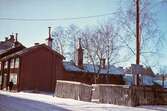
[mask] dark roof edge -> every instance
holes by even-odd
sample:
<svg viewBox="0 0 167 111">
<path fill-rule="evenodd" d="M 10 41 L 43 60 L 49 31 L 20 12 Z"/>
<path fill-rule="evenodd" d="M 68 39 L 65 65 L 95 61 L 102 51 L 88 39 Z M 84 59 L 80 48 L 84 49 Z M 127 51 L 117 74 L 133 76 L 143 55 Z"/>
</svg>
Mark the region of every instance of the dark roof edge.
<svg viewBox="0 0 167 111">
<path fill-rule="evenodd" d="M 62 59 L 65 59 L 65 57 L 52 49 L 46 45 L 45 44 L 41 44 L 37 46 L 28 47 L 30 48 L 25 48 L 17 52 L 11 54 L 5 57 L 4 57 L 1 59 L 2 61 L 10 58 L 18 56 L 22 56 L 28 53 L 30 52 L 28 51 L 32 51 L 36 49 L 37 48 L 43 47 L 47 49 Z M 20 51 L 26 51 L 24 52 L 19 54 Z M 35 49 L 35 47 L 36 47 L 36 48 Z"/>
</svg>

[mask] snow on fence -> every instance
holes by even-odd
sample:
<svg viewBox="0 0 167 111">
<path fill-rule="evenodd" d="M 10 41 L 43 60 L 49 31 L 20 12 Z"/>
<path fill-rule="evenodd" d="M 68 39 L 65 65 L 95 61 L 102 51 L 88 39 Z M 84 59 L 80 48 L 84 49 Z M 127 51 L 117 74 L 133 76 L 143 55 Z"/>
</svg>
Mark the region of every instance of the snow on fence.
<svg viewBox="0 0 167 111">
<path fill-rule="evenodd" d="M 83 84 L 85 83 L 75 82 L 66 81 L 58 80 L 56 86 L 55 96 L 65 98 L 71 98 L 76 100 L 87 101 L 91 101 L 91 93 L 92 87 L 91 85 Z"/>
<path fill-rule="evenodd" d="M 167 89 L 159 88 L 161 87 L 147 86 L 148 87 L 140 86 L 136 87 L 136 86 L 120 85 L 106 84 L 97 84 L 89 85 L 78 82 L 73 82 L 58 80 L 56 85 L 55 94 L 58 97 L 67 98 L 71 98 L 76 100 L 87 101 L 97 102 L 102 103 L 106 103 L 113 104 L 130 106 L 145 105 L 167 105 Z"/>
</svg>

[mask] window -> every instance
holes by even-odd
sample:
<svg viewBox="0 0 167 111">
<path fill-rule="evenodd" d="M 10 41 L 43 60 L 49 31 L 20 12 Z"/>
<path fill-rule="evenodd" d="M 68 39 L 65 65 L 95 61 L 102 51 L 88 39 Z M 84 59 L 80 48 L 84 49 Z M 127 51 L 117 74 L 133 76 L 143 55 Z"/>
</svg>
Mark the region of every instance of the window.
<svg viewBox="0 0 167 111">
<path fill-rule="evenodd" d="M 14 68 L 14 59 L 11 59 L 10 66 L 10 68 Z"/>
<path fill-rule="evenodd" d="M 18 68 L 19 66 L 19 61 L 20 63 L 19 58 L 16 58 L 15 61 L 15 68 Z"/>
<path fill-rule="evenodd" d="M 9 67 L 8 66 L 8 61 L 6 61 L 4 67 L 5 68 Z"/>
<path fill-rule="evenodd" d="M 10 73 L 10 77 L 9 81 L 12 81 L 14 85 L 15 84 L 16 86 L 17 82 L 17 74 L 15 73 Z"/>
</svg>

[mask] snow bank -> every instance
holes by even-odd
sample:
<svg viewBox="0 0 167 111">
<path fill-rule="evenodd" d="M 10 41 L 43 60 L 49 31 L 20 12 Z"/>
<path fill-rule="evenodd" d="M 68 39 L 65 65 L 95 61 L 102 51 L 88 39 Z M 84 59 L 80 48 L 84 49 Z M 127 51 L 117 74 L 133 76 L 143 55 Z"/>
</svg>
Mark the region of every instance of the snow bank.
<svg viewBox="0 0 167 111">
<path fill-rule="evenodd" d="M 93 110 L 100 111 L 157 111 L 157 108 L 161 110 L 159 111 L 166 111 L 167 107 L 167 106 L 150 106 L 135 107 L 120 106 L 116 105 L 108 104 L 101 104 L 86 102 L 78 101 L 70 99 L 65 99 L 54 97 L 50 94 L 41 94 L 29 93 L 23 92 L 15 93 L 0 91 L 0 110 L 3 111 L 70 111 L 68 110 L 77 111 L 95 111 Z M 22 100 L 23 99 L 25 100 Z"/>
</svg>

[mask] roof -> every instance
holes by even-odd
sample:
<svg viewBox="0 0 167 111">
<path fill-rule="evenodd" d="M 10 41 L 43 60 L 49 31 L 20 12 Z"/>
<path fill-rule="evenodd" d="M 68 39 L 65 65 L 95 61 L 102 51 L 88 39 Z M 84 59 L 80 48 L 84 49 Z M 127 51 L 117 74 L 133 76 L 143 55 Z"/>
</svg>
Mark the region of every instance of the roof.
<svg viewBox="0 0 167 111">
<path fill-rule="evenodd" d="M 37 49 L 42 47 L 47 49 L 48 50 L 52 52 L 59 57 L 63 59 L 64 59 L 64 56 L 51 49 L 51 48 L 44 44 L 40 44 L 40 45 L 33 46 L 28 48 L 25 48 L 21 50 L 11 54 L 2 58 L 1 60 L 5 60 L 9 58 L 11 58 L 17 56 L 22 56 L 28 53 L 36 50 Z"/>
<path fill-rule="evenodd" d="M 155 74 L 152 69 L 151 67 L 144 67 L 143 70 L 143 75 L 154 76 Z M 125 74 L 132 74 L 131 67 L 129 67 L 124 70 L 125 72 Z"/>
<path fill-rule="evenodd" d="M 148 67 L 144 68 L 144 74 L 147 75 L 154 76 L 155 74 L 152 69 L 151 67 Z"/>
<path fill-rule="evenodd" d="M 146 75 L 144 75 L 143 78 L 139 78 L 142 80 L 143 85 L 150 86 L 154 85 L 154 82 L 153 77 Z M 133 81 L 133 78 L 131 74 L 125 74 L 124 79 L 127 85 L 132 85 Z"/>
<path fill-rule="evenodd" d="M 16 47 L 12 47 L 2 51 L 0 54 L 0 58 L 2 58 L 9 55 L 19 51 L 25 48 L 24 46 L 20 45 Z"/>
<path fill-rule="evenodd" d="M 16 47 L 14 46 L 18 47 L 22 47 L 20 46 L 24 47 L 26 46 L 23 46 L 20 42 L 16 41 L 6 40 L 8 41 L 0 41 L 0 55 L 7 52 L 7 51 L 12 49 Z"/>
<path fill-rule="evenodd" d="M 13 46 L 13 43 L 9 41 L 1 41 L 0 44 L 0 49 L 7 49 Z"/>
<path fill-rule="evenodd" d="M 92 64 L 84 64 L 83 68 L 82 69 L 78 67 L 72 62 L 63 62 L 64 68 L 66 71 L 81 72 L 93 73 L 97 73 L 99 68 L 98 64 L 97 66 L 96 64 L 94 68 L 94 65 Z M 109 69 L 107 67 L 100 70 L 99 74 L 105 74 L 120 75 L 124 75 L 124 69 L 121 67 L 116 67 L 112 65 L 111 66 L 110 64 Z M 95 68 L 95 70 L 93 69 Z"/>
<path fill-rule="evenodd" d="M 3 42 L 5 41 L 1 41 L 0 44 L 0 54 L 4 52 L 6 50 L 10 48 L 12 48 L 13 44 L 13 43 L 9 41 Z"/>
<path fill-rule="evenodd" d="M 64 67 L 66 71 L 70 71 L 79 72 L 84 72 L 84 70 L 79 68 L 80 67 L 76 67 L 74 63 L 70 62 L 63 62 Z"/>
<path fill-rule="evenodd" d="M 161 80 L 155 80 L 155 82 L 162 86 L 163 86 L 162 83 L 163 85 L 163 81 Z M 167 80 L 165 80 L 164 83 L 164 88 L 167 88 Z"/>
</svg>

